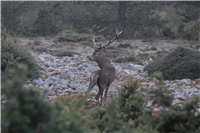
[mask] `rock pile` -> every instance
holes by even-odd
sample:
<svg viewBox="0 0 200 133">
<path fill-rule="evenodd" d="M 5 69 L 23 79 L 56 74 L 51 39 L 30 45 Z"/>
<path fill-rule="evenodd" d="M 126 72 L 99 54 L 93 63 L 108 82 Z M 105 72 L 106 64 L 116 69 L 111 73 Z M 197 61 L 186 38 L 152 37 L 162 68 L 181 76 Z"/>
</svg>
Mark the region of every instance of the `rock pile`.
<svg viewBox="0 0 200 133">
<path fill-rule="evenodd" d="M 48 94 L 45 99 L 53 100 L 57 99 L 60 95 L 64 96 L 68 96 L 70 93 L 75 95 L 78 91 L 84 94 L 87 89 L 89 85 L 89 78 L 92 73 L 93 72 L 99 69 L 95 62 L 88 61 L 86 57 L 82 55 L 75 55 L 72 57 L 64 56 L 66 57 L 57 57 L 47 53 L 37 54 L 31 51 L 30 51 L 33 56 L 37 62 L 41 67 L 40 73 L 41 77 L 32 81 L 27 81 L 25 87 L 35 86 L 41 89 L 41 90 L 48 89 Z M 144 67 L 140 65 L 134 65 L 130 63 L 128 64 L 120 64 L 112 63 L 116 69 L 116 77 L 111 85 L 108 93 L 111 94 L 117 93 L 116 86 L 120 86 L 120 84 L 129 79 L 130 75 L 134 79 L 139 80 L 139 84 L 144 87 L 148 88 L 153 86 L 156 88 L 154 81 L 157 79 L 150 79 L 147 74 L 147 71 L 143 71 Z M 171 80 L 173 81 L 165 80 L 165 82 L 168 89 L 172 90 L 175 95 L 175 98 L 173 104 L 182 104 L 184 101 L 186 99 L 194 96 L 200 94 L 200 79 L 193 80 L 189 79 L 184 79 L 180 80 Z M 91 92 L 94 96 L 98 90 L 98 88 L 96 85 Z"/>
</svg>

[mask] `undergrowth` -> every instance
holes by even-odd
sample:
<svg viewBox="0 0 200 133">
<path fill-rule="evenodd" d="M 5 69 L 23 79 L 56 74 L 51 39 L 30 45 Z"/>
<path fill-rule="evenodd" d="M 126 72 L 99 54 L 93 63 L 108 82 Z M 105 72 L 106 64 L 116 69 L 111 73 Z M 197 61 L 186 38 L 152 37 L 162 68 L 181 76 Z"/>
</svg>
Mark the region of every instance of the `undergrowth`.
<svg viewBox="0 0 200 133">
<path fill-rule="evenodd" d="M 84 109 L 88 96 L 84 97 L 78 94 L 75 99 L 61 97 L 59 100 L 52 102 L 43 100 L 45 95 L 41 97 L 37 88 L 24 88 L 23 86 L 26 80 L 27 67 L 21 64 L 15 70 L 8 68 L 5 74 L 9 73 L 13 75 L 9 80 L 4 80 L 2 86 L 2 95 L 6 95 L 7 102 L 3 105 L 2 112 L 1 126 L 4 133 L 38 133 L 45 132 L 52 133 L 59 132 L 66 133 L 70 132 L 75 133 L 86 133 L 90 132 L 97 133 L 128 133 L 132 132 L 137 133 L 167 133 L 171 132 L 182 133 L 196 133 L 200 132 L 200 114 L 197 109 L 199 109 L 197 105 L 200 100 L 199 96 L 184 101 L 183 106 L 176 105 L 172 105 L 173 95 L 165 86 L 161 73 L 154 74 L 158 81 L 156 82 L 157 88 L 152 87 L 149 89 L 141 88 L 136 81 L 129 80 L 128 82 L 123 84 L 118 87 L 118 94 L 109 99 L 106 105 L 102 107 L 96 106 L 90 106 L 90 108 Z M 156 115 L 154 112 L 154 106 L 158 106 L 163 108 Z M 144 108 L 149 100 L 153 101 L 150 108 Z"/>
<path fill-rule="evenodd" d="M 28 68 L 27 75 L 28 78 L 31 79 L 35 79 L 39 77 L 39 67 L 38 65 L 31 54 L 26 49 L 19 45 L 17 41 L 6 38 L 8 37 L 8 34 L 5 29 L 2 33 L 1 44 L 1 69 L 2 73 L 4 72 L 8 63 L 14 68 L 16 68 L 17 64 L 20 63 L 26 64 Z"/>
<path fill-rule="evenodd" d="M 182 47 L 177 47 L 177 48 L 166 56 L 149 64 L 146 67 L 145 65 L 144 71 L 146 71 L 147 70 L 149 74 L 153 74 L 153 73 L 158 71 L 163 73 L 164 79 L 181 79 L 188 78 L 192 79 L 199 78 L 200 76 L 200 68 L 199 70 L 200 62 L 200 52 L 196 50 L 186 48 Z"/>
<path fill-rule="evenodd" d="M 87 41 L 91 40 L 91 35 L 89 34 L 83 34 L 77 33 L 73 31 L 69 30 L 65 30 L 61 32 L 56 35 L 57 40 L 60 42 L 66 41 L 69 42 L 74 42 Z M 97 40 L 101 40 L 99 39 L 103 37 L 100 36 L 95 36 L 96 41 Z"/>
</svg>

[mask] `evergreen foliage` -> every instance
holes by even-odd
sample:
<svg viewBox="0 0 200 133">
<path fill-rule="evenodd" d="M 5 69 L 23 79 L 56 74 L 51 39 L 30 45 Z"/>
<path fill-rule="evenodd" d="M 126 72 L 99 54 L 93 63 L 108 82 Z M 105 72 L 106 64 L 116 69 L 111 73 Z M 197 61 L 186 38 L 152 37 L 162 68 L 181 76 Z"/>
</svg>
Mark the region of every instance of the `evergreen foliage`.
<svg viewBox="0 0 200 133">
<path fill-rule="evenodd" d="M 19 13 L 20 15 L 23 11 L 23 8 L 21 7 L 23 7 L 25 3 L 21 1 L 15 2 L 17 1 L 5 1 L 1 3 L 1 15 L 2 13 L 1 23 L 3 27 L 4 28 L 5 28 L 9 31 L 10 31 L 11 36 L 12 35 L 17 33 L 16 32 L 19 26 L 20 22 L 20 18 Z"/>
<path fill-rule="evenodd" d="M 200 8 L 198 7 L 200 7 L 200 3 L 197 1 L 184 1 L 177 3 L 176 1 L 177 6 L 181 8 L 183 10 L 177 10 L 177 13 L 181 15 L 182 17 L 183 15 L 182 21 L 185 22 L 190 22 L 191 20 L 196 21 L 199 17 Z"/>
<path fill-rule="evenodd" d="M 71 42 L 76 42 L 85 41 L 89 41 L 91 39 L 91 35 L 89 34 L 80 34 L 79 32 L 79 34 L 73 31 L 69 30 L 65 30 L 61 32 L 59 32 L 56 36 L 57 40 L 60 42 L 66 41 Z M 99 36 L 95 36 L 95 40 L 101 40 L 99 39 L 103 37 Z"/>
<path fill-rule="evenodd" d="M 23 88 L 26 78 L 27 68 L 20 63 L 15 70 L 7 68 L 4 75 L 14 75 L 8 80 L 2 80 L 2 95 L 6 95 L 7 102 L 2 107 L 1 113 L 2 113 L 1 125 L 3 133 L 38 133 L 45 132 L 52 133 L 59 132 L 64 133 L 68 132 L 85 133 L 89 132 L 98 133 L 120 133 L 124 132 L 128 133 L 132 132 L 137 133 L 166 133 L 171 132 L 184 133 L 188 132 L 192 133 L 196 133 L 200 131 L 200 112 L 196 109 L 198 109 L 197 105 L 200 100 L 199 95 L 189 100 L 185 100 L 183 106 L 173 105 L 171 104 L 174 97 L 171 92 L 166 88 L 162 78 L 162 73 L 155 73 L 153 76 L 157 78 L 158 82 L 156 82 L 157 88 L 143 89 L 139 90 L 138 82 L 129 81 L 118 88 L 119 92 L 118 97 L 109 98 L 107 104 L 102 108 L 98 106 L 92 107 L 84 111 L 84 103 L 88 97 L 81 97 L 78 95 L 74 100 L 69 97 L 65 98 L 61 97 L 60 100 L 52 102 L 43 100 L 44 98 L 37 90 L 37 88 Z M 152 106 L 160 106 L 164 108 L 158 112 L 158 115 L 153 115 L 153 108 L 148 109 L 144 108 L 146 100 L 152 100 Z M 145 92 L 146 94 L 145 98 L 140 94 Z"/>
<path fill-rule="evenodd" d="M 152 87 L 146 91 L 149 93 L 147 94 L 151 97 L 148 99 L 152 100 L 152 104 L 153 106 L 157 104 L 159 106 L 161 106 L 165 108 L 165 107 L 169 107 L 173 104 L 172 103 L 174 96 L 172 93 L 173 92 L 169 90 L 165 87 L 165 83 L 163 81 L 163 77 L 161 73 L 160 72 L 157 72 L 153 73 L 152 77 L 155 77 L 158 81 L 154 83 L 158 86 L 159 86 L 159 87 L 155 89 L 156 88 Z"/>
<path fill-rule="evenodd" d="M 195 23 L 195 24 L 191 26 L 189 30 L 188 30 L 184 36 L 189 40 L 200 41 L 200 37 L 199 39 L 200 33 L 200 17 Z"/>
<path fill-rule="evenodd" d="M 159 118 L 153 119 L 155 120 L 151 123 L 153 127 L 159 131 L 159 132 L 164 133 L 174 132 L 181 133 L 185 133 L 189 132 L 194 133 L 200 132 L 200 124 L 199 126 L 200 120 L 200 114 L 198 111 L 196 106 L 192 106 L 195 105 L 199 102 L 200 98 L 200 97 L 196 97 L 192 99 L 185 102 L 182 107 L 178 106 L 172 106 L 171 105 L 170 110 L 162 110 L 159 114 Z"/>
<path fill-rule="evenodd" d="M 166 37 L 170 39 L 175 39 L 175 36 L 173 31 L 172 33 L 172 28 L 167 27 L 163 27 L 162 30 L 162 34 L 163 32 L 164 37 Z"/>
<path fill-rule="evenodd" d="M 164 79 L 181 79 L 188 78 L 192 79 L 199 78 L 200 76 L 200 68 L 199 70 L 200 62 L 200 55 L 199 51 L 194 50 L 181 47 L 178 47 L 177 49 L 167 55 L 167 56 L 153 62 L 144 67 L 144 71 L 146 71 L 147 70 L 149 74 L 151 74 L 155 72 L 162 72 L 163 74 Z"/>
<path fill-rule="evenodd" d="M 196 96 L 191 99 L 187 100 L 185 100 L 182 106 L 176 105 L 172 105 L 172 101 L 174 97 L 171 91 L 168 90 L 164 85 L 165 85 L 163 81 L 162 80 L 162 74 L 160 73 L 154 73 L 154 75 L 159 81 L 160 82 L 156 83 L 160 87 L 156 89 L 150 88 L 152 89 L 148 90 L 148 95 L 151 96 L 155 96 L 149 99 L 153 100 L 152 104 L 155 105 L 163 107 L 163 109 L 159 111 L 158 116 L 153 116 L 152 113 L 154 111 L 150 110 L 146 110 L 145 116 L 146 114 L 146 119 L 144 120 L 148 121 L 147 130 L 148 128 L 152 129 L 152 128 L 156 130 L 160 133 L 167 133 L 171 132 L 182 133 L 188 133 L 186 132 L 196 133 L 200 131 L 200 124 L 199 126 L 200 118 L 200 112 L 198 112 L 198 102 L 200 102 L 200 96 Z"/>
<path fill-rule="evenodd" d="M 17 64 L 20 63 L 26 64 L 28 68 L 27 77 L 30 79 L 34 79 L 39 77 L 39 67 L 35 61 L 33 57 L 26 49 L 19 45 L 16 41 L 12 40 L 8 40 L 6 37 L 8 36 L 5 30 L 5 28 L 2 32 L 2 36 L 1 49 L 1 69 L 2 73 L 4 72 L 8 63 L 12 64 L 12 67 L 15 68 L 16 68 Z"/>
<path fill-rule="evenodd" d="M 24 1 L 16 2 L 6 1 L 2 1 L 2 27 L 7 29 L 11 35 L 15 35 L 32 36 L 55 36 L 60 32 L 67 29 L 75 31 L 78 33 L 88 33 L 88 30 L 95 25 L 102 27 L 107 27 L 108 31 L 103 36 L 111 35 L 116 27 L 121 30 L 123 30 L 123 34 L 119 38 L 135 38 L 139 39 L 152 38 L 162 38 L 173 39 L 177 38 L 179 39 L 198 40 L 198 34 L 195 33 L 200 29 L 193 25 L 184 35 L 180 29 L 181 27 L 176 30 L 176 26 L 172 25 L 168 25 L 171 20 L 165 19 L 166 20 L 161 19 L 162 15 L 160 15 L 164 10 L 164 6 L 170 6 L 175 10 L 169 13 L 177 13 L 180 17 L 180 14 L 182 19 L 175 19 L 180 22 L 185 26 L 189 22 L 193 21 L 197 21 L 199 17 L 199 6 L 198 2 L 170 2 L 130 1 L 115 2 L 115 1 L 110 2 L 98 1 L 62 1 L 56 2 L 58 1 L 44 2 L 46 1 L 38 2 L 32 1 L 28 2 Z M 77 40 L 76 37 L 70 36 L 68 37 L 61 37 L 67 40 Z M 170 27 L 174 28 L 172 33 L 172 31 Z"/>
<path fill-rule="evenodd" d="M 24 27 L 23 29 L 23 33 L 24 35 L 33 36 L 41 36 L 54 35 L 58 33 L 61 29 L 59 29 L 59 28 L 54 21 L 53 17 L 53 13 L 52 15 L 51 10 L 44 8 L 45 9 L 40 9 L 36 18 L 34 22 L 27 23 Z"/>
<path fill-rule="evenodd" d="M 152 38 L 157 37 L 156 32 L 160 30 L 164 26 L 166 25 L 167 21 L 163 20 L 160 19 L 160 16 L 155 13 L 155 10 L 159 7 L 158 2 L 154 2 L 150 1 L 146 2 L 142 1 L 135 1 L 128 4 L 127 12 L 131 12 L 132 13 L 127 13 L 128 23 L 129 31 L 131 30 L 132 32 L 128 34 L 133 34 L 135 38 L 141 38 L 145 39 L 148 38 Z"/>
<path fill-rule="evenodd" d="M 60 133 L 70 132 L 74 132 L 78 133 L 83 132 L 83 121 L 78 117 L 81 116 L 77 113 L 76 109 L 81 106 L 74 106 L 77 108 L 70 108 L 70 110 L 65 109 L 61 101 L 57 101 L 53 102 L 43 101 L 44 97 L 40 97 L 40 95 L 36 88 L 25 88 L 23 87 L 26 77 L 27 69 L 24 65 L 20 64 L 14 72 L 12 69 L 6 69 L 8 70 L 6 74 L 10 73 L 13 75 L 10 80 L 3 81 L 2 87 L 2 94 L 6 96 L 7 101 L 4 107 L 1 111 L 2 115 L 2 121 L 1 125 L 2 129 L 2 132 L 7 133 L 39 133 L 44 132 L 49 133 L 62 132 Z M 79 103 L 84 104 L 80 100 Z"/>
<path fill-rule="evenodd" d="M 121 57 L 114 59 L 114 62 L 117 63 L 124 63 L 128 61 L 126 58 L 122 58 Z"/>
<path fill-rule="evenodd" d="M 101 109 L 100 107 L 96 107 L 90 110 L 90 113 L 87 115 L 91 115 L 89 117 L 89 122 L 90 120 L 92 125 L 94 124 L 98 130 L 99 131 L 103 133 L 115 132 L 120 130 L 120 129 L 123 125 L 123 117 L 122 113 L 120 113 L 119 109 L 117 107 L 117 101 L 116 103 L 115 99 L 109 99 L 109 100 L 105 108 L 106 109 Z"/>
<path fill-rule="evenodd" d="M 144 109 L 145 105 L 145 100 L 141 92 L 138 92 L 139 86 L 138 82 L 137 81 L 133 82 L 131 79 L 126 83 L 122 84 L 120 88 L 118 88 L 119 97 L 118 98 L 118 105 L 120 109 L 120 111 L 127 115 L 127 118 L 125 119 L 129 120 L 130 119 L 135 120 L 137 119 L 143 114 L 142 111 Z"/>
<path fill-rule="evenodd" d="M 108 27 L 108 32 L 104 34 L 106 36 L 111 33 L 113 33 L 113 29 L 117 27 L 124 31 L 122 37 L 125 38 L 129 37 L 133 37 L 133 33 L 138 32 L 139 35 L 136 37 L 145 38 L 154 37 L 156 32 L 156 27 L 160 28 L 166 23 L 163 23 L 158 15 L 152 15 L 156 12 L 152 11 L 155 10 L 157 6 L 157 2 L 126 2 L 128 6 L 123 9 L 125 12 L 125 16 L 120 17 L 119 12 L 123 7 L 119 6 L 124 2 L 105 2 L 97 1 L 99 2 L 89 1 L 75 1 L 73 2 L 69 1 L 65 2 L 61 1 L 62 2 L 21 2 L 21 4 L 15 2 L 11 2 L 12 4 L 2 2 L 5 7 L 3 9 L 2 15 L 4 19 L 3 25 L 10 30 L 16 31 L 22 35 L 27 36 L 40 36 L 55 35 L 59 32 L 66 29 L 74 30 L 80 33 L 84 33 L 88 31 L 92 26 L 97 25 L 101 27 Z M 5 22 L 15 22 L 12 18 L 19 18 L 14 27 L 8 27 L 15 24 Z M 16 7 L 15 11 L 10 12 L 6 9 L 12 8 L 13 3 Z M 127 17 L 123 20 L 119 20 L 119 18 L 124 18 L 122 17 Z M 31 18 L 24 19 L 24 17 L 29 17 Z M 141 8 L 146 9 L 141 11 Z M 30 17 L 29 13 L 30 14 L 34 17 Z M 120 25 L 121 22 L 124 25 Z"/>
</svg>

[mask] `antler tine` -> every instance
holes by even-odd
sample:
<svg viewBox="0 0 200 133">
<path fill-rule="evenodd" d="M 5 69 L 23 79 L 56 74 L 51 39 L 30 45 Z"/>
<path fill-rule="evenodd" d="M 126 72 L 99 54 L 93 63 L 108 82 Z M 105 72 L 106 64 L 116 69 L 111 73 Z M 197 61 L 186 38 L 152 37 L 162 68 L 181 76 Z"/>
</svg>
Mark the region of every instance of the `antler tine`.
<svg viewBox="0 0 200 133">
<path fill-rule="evenodd" d="M 98 31 L 97 31 L 93 34 L 91 33 L 93 37 L 92 42 L 94 43 L 94 47 L 92 48 L 96 49 L 97 47 L 95 40 L 95 34 L 101 32 L 106 29 L 106 27 L 102 29 Z"/>
<path fill-rule="evenodd" d="M 107 28 L 108 27 L 106 27 L 102 29 L 98 31 L 97 32 L 97 33 L 101 32 Z"/>
<path fill-rule="evenodd" d="M 93 37 L 92 42 L 94 43 L 94 47 L 92 48 L 96 49 L 97 48 L 95 40 L 95 34 L 92 34 Z"/>
<path fill-rule="evenodd" d="M 102 48 L 107 46 L 113 42 L 122 32 L 122 30 L 120 33 L 116 27 L 116 32 L 115 30 L 116 35 L 114 39 L 112 40 L 109 39 L 109 40 L 108 44 L 105 45 L 100 48 Z"/>
</svg>

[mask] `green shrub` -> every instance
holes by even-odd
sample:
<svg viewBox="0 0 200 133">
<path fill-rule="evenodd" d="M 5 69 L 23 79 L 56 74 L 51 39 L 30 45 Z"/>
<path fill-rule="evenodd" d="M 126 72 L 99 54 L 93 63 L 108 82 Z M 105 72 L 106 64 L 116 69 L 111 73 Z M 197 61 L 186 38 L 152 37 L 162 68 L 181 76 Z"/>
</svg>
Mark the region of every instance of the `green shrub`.
<svg viewBox="0 0 200 133">
<path fill-rule="evenodd" d="M 52 10 L 47 8 L 42 8 L 44 9 L 39 9 L 37 16 L 34 20 L 33 22 L 29 22 L 24 24 L 26 25 L 22 26 L 22 34 L 26 36 L 30 36 L 32 37 L 37 36 L 41 36 L 56 35 L 60 30 L 61 32 L 61 28 L 59 28 L 58 23 L 57 25 L 54 19 L 54 17 L 52 13 L 53 12 Z"/>
<path fill-rule="evenodd" d="M 87 34 L 79 34 L 74 32 L 74 31 L 69 30 L 65 30 L 61 32 L 56 35 L 57 40 L 60 42 L 64 41 L 73 42 L 87 41 L 91 40 L 91 35 Z M 95 36 L 96 41 L 97 40 L 99 40 L 103 37 L 99 36 Z"/>
<path fill-rule="evenodd" d="M 156 50 L 158 49 L 155 47 L 151 47 L 150 49 L 155 51 Z"/>
<path fill-rule="evenodd" d="M 127 59 L 126 58 L 122 58 L 120 57 L 113 60 L 115 61 L 113 62 L 118 63 L 123 63 L 127 62 Z"/>
<path fill-rule="evenodd" d="M 81 55 L 78 53 L 66 50 L 62 50 L 64 51 L 55 51 L 55 55 L 60 57 L 65 56 L 67 56 L 72 57 L 74 54 Z"/>
<path fill-rule="evenodd" d="M 34 45 L 38 46 L 41 45 L 41 41 L 37 40 L 35 40 L 34 43 Z"/>
<path fill-rule="evenodd" d="M 39 77 L 39 68 L 32 55 L 24 48 L 18 44 L 16 43 L 12 40 L 5 40 L 7 41 L 3 41 L 1 45 L 1 68 L 2 72 L 4 72 L 7 65 L 10 61 L 12 63 L 12 67 L 15 68 L 18 63 L 22 63 L 27 65 L 28 67 L 27 77 L 30 79 L 34 79 Z"/>
<path fill-rule="evenodd" d="M 37 47 L 33 50 L 36 52 L 43 53 L 44 52 L 48 52 L 48 51 L 47 47 L 39 46 L 41 47 Z"/>
<path fill-rule="evenodd" d="M 162 80 L 162 76 L 160 73 L 154 74 L 159 81 L 156 85 L 160 86 L 156 89 L 151 87 L 148 91 L 148 95 L 154 95 L 154 97 L 150 97 L 149 101 L 150 100 L 152 100 L 152 106 L 157 105 L 157 106 L 161 106 L 164 108 L 158 112 L 156 116 L 152 115 L 153 114 L 153 110 L 151 109 L 146 111 L 145 114 L 146 118 L 145 120 L 148 124 L 142 128 L 145 129 L 146 127 L 146 131 L 149 131 L 149 129 L 153 129 L 158 131 L 160 133 L 170 133 L 174 132 L 179 133 L 188 133 L 186 132 L 195 133 L 200 132 L 200 124 L 199 126 L 200 120 L 200 114 L 197 109 L 198 109 L 198 105 L 197 105 L 200 100 L 200 96 L 197 96 L 192 98 L 188 100 L 185 100 L 182 106 L 178 105 L 172 105 L 172 102 L 174 98 L 174 97 L 171 91 L 164 86 L 164 84 Z"/>
<path fill-rule="evenodd" d="M 9 31 L 8 33 L 7 31 L 4 27 L 2 30 L 1 28 L 1 41 L 2 43 L 5 42 L 9 35 Z"/>
<path fill-rule="evenodd" d="M 162 28 L 162 30 L 164 37 L 166 37 L 170 39 L 175 39 L 175 33 L 173 32 L 171 27 L 166 27 L 166 26 Z"/>
<path fill-rule="evenodd" d="M 181 133 L 185 133 L 189 132 L 192 133 L 196 133 L 200 132 L 200 124 L 199 126 L 200 120 L 200 113 L 197 113 L 197 107 L 192 105 L 196 105 L 199 102 L 200 98 L 200 97 L 195 97 L 190 100 L 186 101 L 182 106 L 170 106 L 169 110 L 161 110 L 159 113 L 159 118 L 152 118 L 153 121 L 150 123 L 153 128 L 158 130 L 161 133 L 167 133 L 172 132 Z"/>
<path fill-rule="evenodd" d="M 80 119 L 80 114 L 75 111 L 71 109 L 76 109 L 81 106 L 75 106 L 76 108 L 72 107 L 69 111 L 66 107 L 64 108 L 63 104 L 59 101 L 52 102 L 48 101 L 44 101 L 44 97 L 40 97 L 40 95 L 37 88 L 23 88 L 26 78 L 26 69 L 23 65 L 19 65 L 15 71 L 9 69 L 7 72 L 13 75 L 10 80 L 4 81 L 1 87 L 2 89 L 2 94 L 6 96 L 7 101 L 1 111 L 2 115 L 1 120 L 1 127 L 2 132 L 7 133 L 58 133 L 58 132 L 62 133 L 69 132 L 75 133 L 80 133 L 84 132 L 83 128 L 84 122 Z M 84 103 L 79 101 L 79 105 Z"/>
<path fill-rule="evenodd" d="M 144 39 L 151 38 L 156 36 L 156 29 L 151 27 L 144 27 L 140 29 L 135 32 L 134 37 L 137 39 L 142 39 L 140 38 Z"/>
<path fill-rule="evenodd" d="M 168 89 L 167 88 L 165 85 L 164 81 L 163 83 L 163 78 L 162 73 L 158 72 L 154 72 L 156 73 L 153 73 L 152 77 L 155 77 L 158 81 L 154 83 L 160 88 L 156 88 L 156 89 L 153 87 L 152 87 L 149 89 L 148 89 L 147 93 L 148 91 L 148 95 L 154 96 L 156 97 L 150 97 L 149 101 L 150 100 L 152 100 L 152 105 L 153 107 L 156 103 L 159 106 L 161 106 L 165 108 L 166 107 L 167 107 L 171 106 L 174 96 L 172 93 L 172 91 Z"/>
<path fill-rule="evenodd" d="M 155 72 L 162 72 L 164 77 L 164 79 L 181 79 L 188 78 L 192 79 L 199 78 L 200 76 L 200 68 L 199 70 L 200 62 L 200 52 L 192 49 L 182 48 L 184 47 L 178 47 L 177 49 L 170 53 L 168 55 L 145 66 L 144 71 L 146 71 L 147 70 L 149 74 L 151 74 Z"/>
<path fill-rule="evenodd" d="M 146 102 L 141 92 L 139 92 L 136 90 L 140 87 L 137 81 L 133 82 L 131 79 L 126 83 L 122 84 L 121 87 L 119 87 L 117 88 L 118 92 L 119 95 L 117 101 L 118 99 L 118 104 L 120 111 L 124 113 L 126 117 L 126 121 L 128 121 L 130 119 L 135 120 L 136 125 L 138 125 L 140 120 L 140 118 L 139 117 L 143 115 L 143 110 L 145 106 L 144 102 L 145 103 Z"/>
<path fill-rule="evenodd" d="M 90 132 L 95 133 L 132 133 L 130 132 L 139 133 L 167 133 L 171 132 L 182 133 L 198 133 L 200 130 L 200 114 L 197 109 L 199 109 L 197 105 L 200 100 L 200 96 L 197 96 L 189 100 L 185 100 L 182 106 L 172 105 L 172 101 L 174 98 L 171 91 L 165 87 L 161 73 L 156 73 L 152 75 L 159 80 L 155 83 L 159 88 L 141 89 L 139 90 L 140 87 L 137 81 L 134 82 L 130 80 L 118 87 L 118 96 L 114 96 L 108 100 L 107 104 L 102 108 L 98 106 L 92 107 L 92 106 L 88 109 L 84 110 L 85 101 L 88 97 L 81 97 L 78 95 L 74 100 L 69 97 L 65 98 L 61 97 L 59 100 L 52 102 L 48 101 L 44 101 L 44 97 L 38 92 L 38 88 L 23 88 L 26 78 L 27 68 L 21 64 L 14 70 L 7 68 L 3 76 L 1 88 L 2 88 L 2 95 L 6 96 L 7 102 L 3 104 L 1 111 L 1 129 L 3 133 L 38 133 L 42 132 L 47 133 L 55 133 L 59 132 L 63 133 L 67 132 L 74 133 L 86 133 Z M 163 110 L 161 110 L 154 116 L 153 108 L 147 109 L 144 108 L 148 100 L 152 100 L 152 107 L 155 105 L 163 107 Z M 4 80 L 5 75 L 9 75 L 10 73 L 12 76 L 10 80 Z M 147 96 L 143 96 L 144 92 Z"/>
<path fill-rule="evenodd" d="M 127 57 L 127 61 L 130 62 L 135 62 L 137 60 L 136 57 L 132 56 L 128 56 L 130 57 Z"/>
<path fill-rule="evenodd" d="M 127 43 L 123 44 L 121 44 L 117 47 L 123 48 L 127 48 L 132 46 L 131 45 Z"/>
<path fill-rule="evenodd" d="M 181 39 L 184 39 L 185 37 L 184 38 L 185 34 L 184 27 L 185 27 L 183 23 L 181 23 L 178 27 L 177 31 L 177 35 L 176 36 Z"/>
<path fill-rule="evenodd" d="M 185 34 L 185 38 L 187 38 L 189 40 L 200 41 L 200 37 L 199 39 L 200 33 L 200 17 L 195 23 L 195 24 L 190 27 L 189 30 L 187 30 Z"/>
<path fill-rule="evenodd" d="M 89 122 L 90 128 L 93 128 L 93 133 L 96 128 L 97 133 L 98 132 L 107 133 L 111 132 L 115 132 L 119 130 L 123 125 L 123 118 L 122 114 L 117 107 L 117 103 L 116 99 L 109 99 L 108 103 L 106 105 L 103 109 L 99 107 L 98 106 L 89 110 Z M 91 127 L 92 126 L 94 127 Z"/>
</svg>

